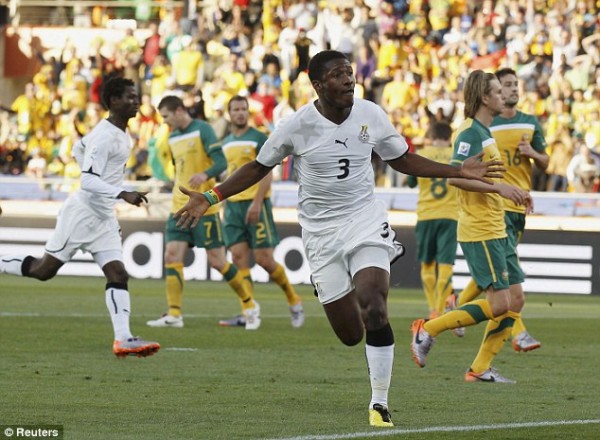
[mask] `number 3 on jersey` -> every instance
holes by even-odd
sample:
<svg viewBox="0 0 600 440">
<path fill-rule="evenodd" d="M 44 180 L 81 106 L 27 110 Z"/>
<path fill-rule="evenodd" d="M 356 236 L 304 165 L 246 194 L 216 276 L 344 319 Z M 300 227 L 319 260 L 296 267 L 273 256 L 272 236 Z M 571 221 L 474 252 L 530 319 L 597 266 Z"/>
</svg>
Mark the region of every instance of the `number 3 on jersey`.
<svg viewBox="0 0 600 440">
<path fill-rule="evenodd" d="M 349 172 L 349 167 L 350 163 L 349 159 L 340 159 L 338 163 L 341 165 L 339 167 L 342 172 L 341 174 L 337 175 L 337 179 L 343 179 L 347 177 L 348 177 L 350 170 Z"/>
</svg>

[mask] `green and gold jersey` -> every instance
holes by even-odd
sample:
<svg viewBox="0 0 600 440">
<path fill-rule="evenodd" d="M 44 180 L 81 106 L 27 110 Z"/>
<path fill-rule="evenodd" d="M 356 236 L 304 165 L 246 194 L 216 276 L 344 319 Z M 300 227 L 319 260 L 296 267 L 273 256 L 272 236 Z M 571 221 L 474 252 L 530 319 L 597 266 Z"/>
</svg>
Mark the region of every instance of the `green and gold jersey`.
<svg viewBox="0 0 600 440">
<path fill-rule="evenodd" d="M 246 164 L 255 160 L 261 148 L 267 139 L 267 135 L 251 127 L 239 137 L 232 134 L 230 134 L 223 139 L 223 151 L 228 163 L 227 170 L 229 175 L 233 174 L 236 170 Z M 235 202 L 240 201 L 253 200 L 257 193 L 259 182 L 238 194 L 227 199 Z M 269 198 L 271 193 L 270 188 L 264 198 Z"/>
<path fill-rule="evenodd" d="M 543 152 L 547 146 L 540 126 L 536 117 L 518 111 L 514 118 L 506 119 L 500 116 L 495 117 L 491 125 L 490 130 L 495 140 L 507 171 L 504 175 L 504 179 L 505 183 L 515 186 L 527 191 L 531 190 L 531 182 L 532 160 L 520 156 L 518 148 L 518 144 L 523 140 L 529 141 L 534 149 L 539 152 Z M 525 205 L 517 205 L 512 201 L 507 199 L 503 199 L 504 207 L 506 211 L 525 213 L 526 209 Z"/>
<path fill-rule="evenodd" d="M 420 177 L 416 179 L 419 187 L 419 195 L 416 212 L 419 221 L 439 219 L 443 219 L 458 220 L 458 207 L 457 188 L 447 184 L 447 179 L 443 178 L 428 178 Z M 453 151 L 451 147 L 440 147 L 428 146 L 420 150 L 418 154 L 434 161 L 447 164 L 452 159 Z"/>
<path fill-rule="evenodd" d="M 465 242 L 471 242 L 482 241 L 506 237 L 504 218 L 503 198 L 499 194 L 474 192 L 458 189 L 459 213 L 457 236 L 458 241 Z M 464 160 L 483 151 L 483 161 L 497 160 L 501 159 L 496 143 L 489 129 L 475 119 L 468 118 L 458 129 L 453 142 L 454 150 L 451 165 L 461 165 Z"/>
<path fill-rule="evenodd" d="M 188 202 L 189 198 L 179 190 L 180 186 L 196 191 L 203 192 L 213 188 L 217 179 L 211 178 L 197 188 L 191 188 L 188 183 L 191 177 L 208 169 L 214 164 L 209 155 L 210 150 L 221 148 L 213 129 L 208 123 L 194 119 L 184 130 L 174 130 L 169 137 L 169 144 L 175 168 L 172 212 L 176 212 Z M 220 205 L 213 205 L 206 211 L 206 215 L 218 213 Z"/>
</svg>

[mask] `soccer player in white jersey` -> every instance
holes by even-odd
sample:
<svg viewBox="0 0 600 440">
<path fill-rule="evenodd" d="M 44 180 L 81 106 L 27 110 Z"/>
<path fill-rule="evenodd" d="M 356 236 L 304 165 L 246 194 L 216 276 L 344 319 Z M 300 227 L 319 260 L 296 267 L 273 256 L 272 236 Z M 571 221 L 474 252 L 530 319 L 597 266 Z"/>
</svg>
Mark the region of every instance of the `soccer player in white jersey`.
<svg viewBox="0 0 600 440">
<path fill-rule="evenodd" d="M 69 197 L 59 212 L 56 228 L 46 244 L 44 254 L 41 258 L 25 255 L 4 256 L 0 258 L 0 272 L 34 278 L 43 281 L 53 278 L 64 264 L 69 261 L 78 250 L 91 253 L 97 264 L 102 268 L 107 280 L 105 292 L 106 304 L 110 314 L 114 331 L 113 353 L 120 357 L 130 355 L 142 357 L 156 353 L 160 347 L 159 343 L 146 341 L 131 335 L 129 321 L 131 307 L 128 289 L 128 275 L 123 263 L 120 228 L 113 208 L 119 198 L 130 204 L 138 206 L 147 201 L 145 192 L 123 191 L 124 167 L 130 155 L 132 142 L 126 131 L 128 120 L 136 115 L 139 107 L 139 99 L 133 81 L 123 78 L 114 78 L 105 83 L 102 93 L 102 100 L 109 113 L 108 118 L 103 120 L 74 146 L 73 151 L 81 170 L 81 189 Z"/>
<path fill-rule="evenodd" d="M 409 152 L 405 140 L 393 127 L 384 111 L 372 102 L 354 98 L 355 77 L 350 62 L 341 52 L 323 51 L 313 57 L 309 65 L 309 78 L 319 98 L 282 121 L 262 147 L 256 159 L 242 167 L 220 185 L 204 193 L 184 191 L 191 199 L 177 214 L 181 226 L 194 225 L 210 206 L 244 190 L 259 181 L 287 156 L 293 155 L 299 190 L 298 212 L 305 250 L 317 292 L 331 326 L 342 343 L 349 346 L 358 345 L 366 333 L 366 354 L 372 391 L 369 407 L 369 422 L 372 426 L 387 427 L 393 426 L 388 408 L 388 396 L 394 356 L 394 338 L 387 314 L 387 300 L 389 285 L 390 258 L 394 252 L 393 233 L 388 223 L 385 205 L 375 198 L 371 156 L 372 150 L 398 172 L 427 177 L 462 177 L 487 181 L 486 177 L 500 176 L 501 162 L 482 162 L 481 157 L 471 160 L 460 168 L 438 163 Z"/>
</svg>

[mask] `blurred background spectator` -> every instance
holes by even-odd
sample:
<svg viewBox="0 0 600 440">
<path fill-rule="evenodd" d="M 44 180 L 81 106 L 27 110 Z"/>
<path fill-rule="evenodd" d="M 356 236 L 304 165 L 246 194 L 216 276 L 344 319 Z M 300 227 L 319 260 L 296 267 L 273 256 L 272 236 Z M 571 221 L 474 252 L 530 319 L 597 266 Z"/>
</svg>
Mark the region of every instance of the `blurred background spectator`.
<svg viewBox="0 0 600 440">
<path fill-rule="evenodd" d="M 135 144 L 127 170 L 129 179 L 168 179 L 169 172 L 161 168 L 161 120 L 154 107 L 164 94 L 178 94 L 187 104 L 193 117 L 206 119 L 222 137 L 229 131 L 224 109 L 232 95 L 249 96 L 252 124 L 268 133 L 279 120 L 315 98 L 306 70 L 309 57 L 328 47 L 345 53 L 354 64 L 357 82 L 356 95 L 380 104 L 413 148 L 426 143 L 429 124 L 442 119 L 456 127 L 463 121 L 462 84 L 470 69 L 480 68 L 491 72 L 506 66 L 515 69 L 522 85 L 520 109 L 538 117 L 549 145 L 550 165 L 546 173 L 534 169 L 534 189 L 542 191 L 598 191 L 598 141 L 585 143 L 585 139 L 600 139 L 600 6 L 595 0 L 538 1 L 534 0 L 485 0 L 479 3 L 460 0 L 400 1 L 382 0 L 263 0 L 217 0 L 200 2 L 139 2 L 138 8 L 110 8 L 104 3 L 88 8 L 55 7 L 38 24 L 103 28 L 122 19 L 126 29 L 117 44 L 97 38 L 84 49 L 71 38 L 58 50 L 40 48 L 35 54 L 40 64 L 17 98 L 0 107 L 0 171 L 7 174 L 38 174 L 42 159 L 46 162 L 48 175 L 75 176 L 69 150 L 77 138 L 85 134 L 105 114 L 98 102 L 103 81 L 117 74 L 134 79 L 143 98 L 138 117 L 131 120 L 130 131 Z M 378 186 L 401 186 L 404 182 L 383 163 L 374 163 Z M 276 175 L 279 179 L 293 179 L 290 159 Z"/>
</svg>

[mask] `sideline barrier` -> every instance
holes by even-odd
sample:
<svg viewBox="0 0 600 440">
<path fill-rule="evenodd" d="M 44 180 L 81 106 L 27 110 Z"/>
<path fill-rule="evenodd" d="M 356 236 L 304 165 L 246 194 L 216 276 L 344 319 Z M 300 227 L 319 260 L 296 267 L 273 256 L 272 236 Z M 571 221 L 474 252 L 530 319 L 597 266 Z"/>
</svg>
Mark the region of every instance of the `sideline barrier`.
<svg viewBox="0 0 600 440">
<path fill-rule="evenodd" d="M 550 231 L 528 230 L 519 248 L 522 264 L 527 276 L 525 287 L 526 292 L 577 294 L 600 294 L 600 253 L 594 251 L 600 248 L 600 234 L 593 232 L 571 231 Z M 133 278 L 163 278 L 164 220 L 126 219 L 119 219 L 123 232 L 125 266 Z M 39 256 L 43 254 L 44 245 L 55 224 L 54 217 L 27 217 L 4 215 L 0 219 L 0 255 L 25 253 Z M 292 284 L 309 283 L 310 271 L 303 251 L 299 225 L 295 223 L 278 223 L 281 242 L 275 251 L 275 258 L 285 265 Z M 416 258 L 416 247 L 414 226 L 396 226 L 399 238 L 407 246 L 407 254 L 392 266 L 391 285 L 407 288 L 420 288 L 419 264 Z M 222 280 L 221 274 L 209 268 L 204 249 L 195 249 L 188 253 L 185 264 L 184 275 L 187 280 Z M 91 255 L 78 252 L 73 259 L 62 268 L 58 275 L 102 276 L 101 271 L 92 260 Z M 466 263 L 459 249 L 455 268 L 454 287 L 458 289 L 464 286 L 469 279 Z M 268 274 L 256 265 L 252 270 L 252 276 L 258 282 L 268 282 Z"/>
</svg>

